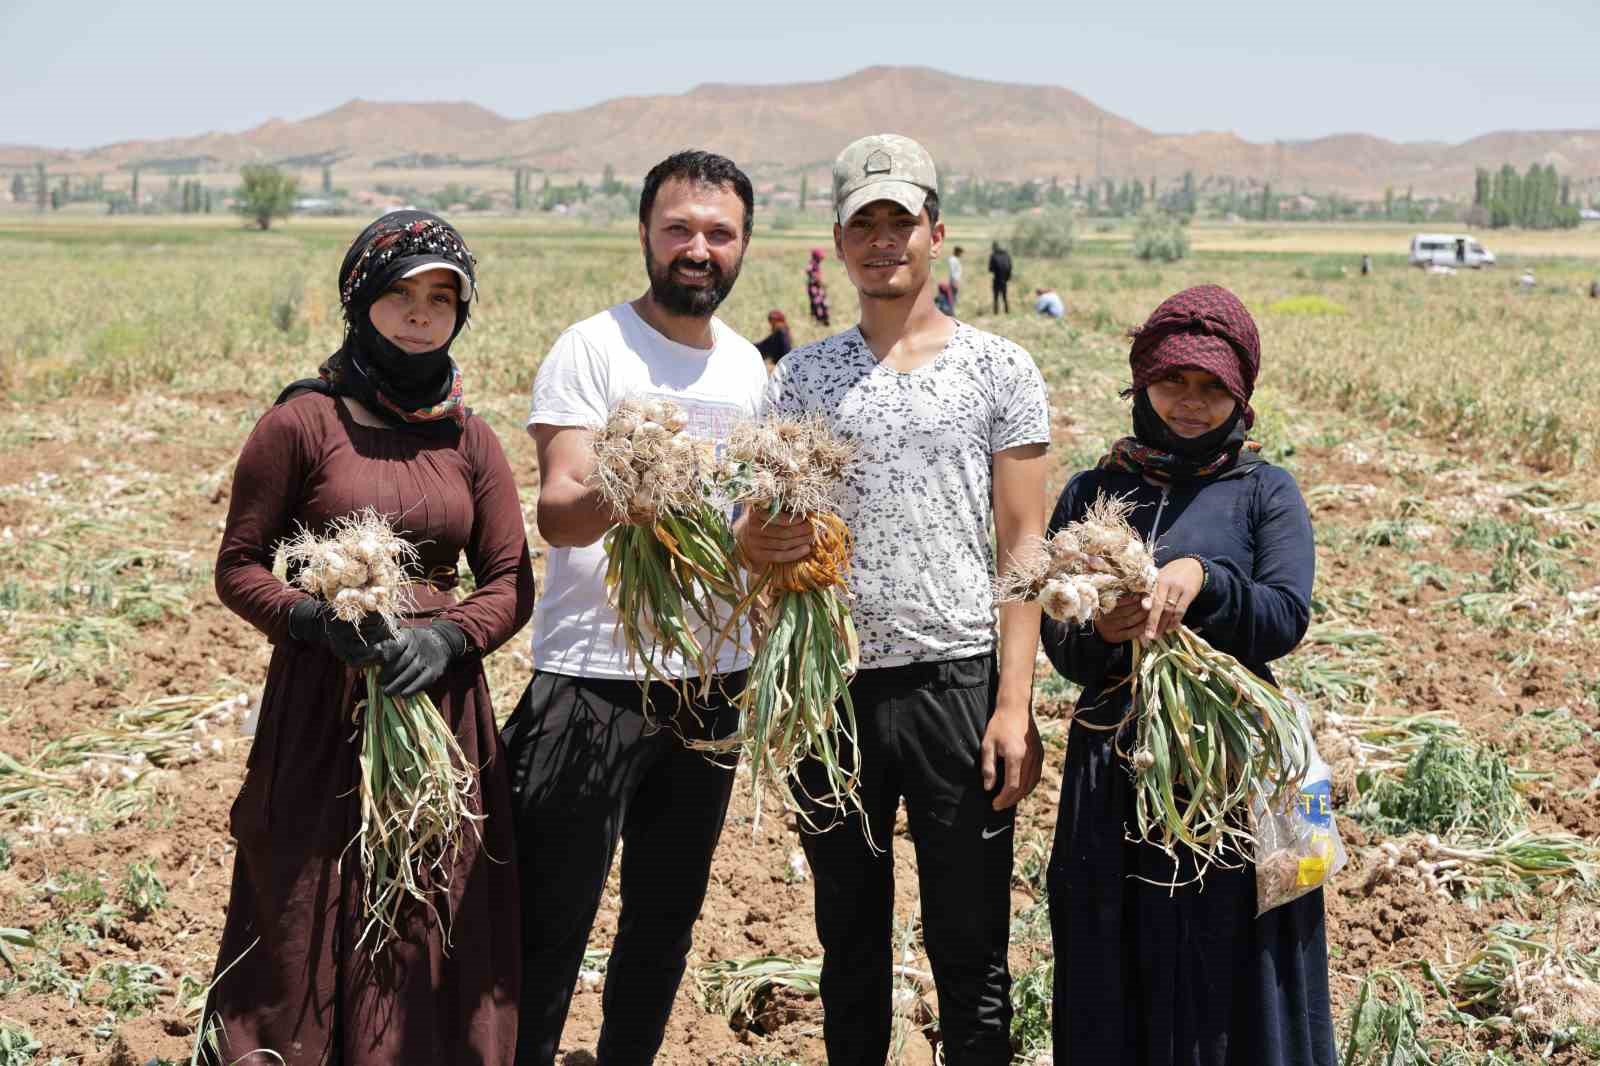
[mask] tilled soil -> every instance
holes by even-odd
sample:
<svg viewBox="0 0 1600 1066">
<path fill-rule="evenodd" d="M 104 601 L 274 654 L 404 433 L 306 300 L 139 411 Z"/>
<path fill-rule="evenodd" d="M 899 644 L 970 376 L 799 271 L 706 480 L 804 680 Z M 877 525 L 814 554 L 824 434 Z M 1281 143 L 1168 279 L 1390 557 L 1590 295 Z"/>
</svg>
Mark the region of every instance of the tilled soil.
<svg viewBox="0 0 1600 1066">
<path fill-rule="evenodd" d="M 113 827 L 88 834 L 45 819 L 8 824 L 13 863 L 0 873 L 0 927 L 34 928 L 75 917 L 57 882 L 64 871 L 97 872 L 113 886 L 132 861 L 152 862 L 169 895 L 165 905 L 142 918 L 120 917 L 98 937 L 62 950 L 61 967 L 80 981 L 113 962 L 147 962 L 162 967 L 161 995 L 142 1016 L 108 1026 L 101 987 L 89 980 L 77 1004 L 37 979 L 9 991 L 0 1013 L 29 1027 L 49 1055 L 74 1063 L 141 1064 L 155 1057 L 187 1061 L 196 1018 L 177 1001 L 180 985 L 191 994 L 211 979 L 234 858 L 226 816 L 242 777 L 249 741 L 231 735 L 223 753 L 155 774 L 148 807 Z M 1551 776 L 1530 789 L 1535 823 L 1591 836 L 1600 833 L 1600 715 L 1591 699 L 1593 645 L 1560 630 L 1493 629 L 1467 623 L 1446 592 L 1413 582 L 1414 563 L 1435 563 L 1465 574 L 1487 566 L 1487 556 L 1450 546 L 1448 531 L 1410 548 L 1323 551 L 1320 591 L 1364 591 L 1368 611 L 1357 621 L 1385 635 L 1375 709 L 1438 710 Z M 254 695 L 265 669 L 266 642 L 203 590 L 183 616 L 146 627 L 115 668 L 63 680 L 38 681 L 14 695 L 0 723 L 0 751 L 23 756 L 47 740 L 102 726 L 113 709 L 155 695 L 211 692 Z M 719 850 L 690 965 L 760 955 L 817 956 L 809 881 L 790 857 L 800 849 L 794 828 L 770 809 L 754 831 L 748 778 L 743 776 Z M 1517 915 L 1519 902 L 1507 898 L 1476 910 L 1425 893 L 1416 884 L 1394 880 L 1366 890 L 1372 853 L 1359 826 L 1341 819 L 1353 860 L 1326 895 L 1334 998 L 1341 1020 L 1362 977 L 1376 967 L 1402 968 L 1415 959 L 1463 958 L 1491 925 Z M 754 1019 L 708 1013 L 692 976 L 681 987 L 660 1061 L 665 1066 L 739 1063 L 758 1054 L 821 1063 L 820 1009 L 815 1001 L 787 994 L 765 1002 Z M 1294 469 L 1302 484 L 1370 484 L 1372 494 L 1317 505 L 1318 529 L 1361 523 L 1420 488 L 1415 474 L 1327 449 L 1300 452 Z M 225 471 L 238 439 L 215 433 L 205 443 L 154 447 L 140 457 L 141 466 L 173 475 L 175 483 L 204 486 L 209 471 Z M 223 476 L 211 491 L 176 492 L 167 504 L 171 541 L 209 552 L 227 505 Z M 1018 849 L 1047 847 L 1059 794 L 1061 749 L 1056 743 L 1044 783 L 1022 806 L 1017 828 Z M 29 450 L 7 477 L 17 483 L 41 471 L 70 476 L 82 459 L 106 460 L 116 442 L 51 445 Z M 598 990 L 576 995 L 563 1043 L 565 1064 L 589 1064 L 602 1014 Z M 508 710 L 527 674 L 522 636 L 497 657 L 490 670 L 502 714 Z M 911 844 L 903 829 L 894 839 L 898 917 L 905 922 L 917 913 L 917 890 Z M 1435 513 L 1482 508 L 1478 487 L 1436 483 L 1424 494 Z M 1583 734 L 1553 754 L 1536 710 L 1565 706 Z M 0 525 L 22 530 L 41 515 L 37 503 L 0 497 Z M 590 944 L 603 948 L 614 931 L 618 900 L 614 875 Z M 932 1063 L 931 1034 L 912 1031 L 901 1061 Z M 1020 914 L 1038 901 L 1019 876 L 1013 911 Z M 1574 588 L 1595 586 L 1592 559 L 1575 565 Z M 930 991 L 914 1013 L 931 1018 L 937 1006 Z M 1453 1039 L 1489 1042 L 1505 1038 L 1450 1031 Z M 1438 1006 L 1437 995 L 1413 969 L 1413 982 Z M 1012 960 L 1019 970 L 1030 962 L 1019 945 Z M 1580 1062 L 1570 1050 L 1549 1061 Z M 1548 599 L 1528 610 L 1555 610 Z M 1509 657 L 1532 653 L 1519 667 Z"/>
</svg>

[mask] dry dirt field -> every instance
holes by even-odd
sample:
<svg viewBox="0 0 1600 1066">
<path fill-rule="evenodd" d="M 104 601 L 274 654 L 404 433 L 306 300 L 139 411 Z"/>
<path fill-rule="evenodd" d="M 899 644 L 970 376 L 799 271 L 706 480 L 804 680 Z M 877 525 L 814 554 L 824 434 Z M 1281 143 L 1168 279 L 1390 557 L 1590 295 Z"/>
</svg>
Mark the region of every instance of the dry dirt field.
<svg viewBox="0 0 1600 1066">
<path fill-rule="evenodd" d="M 1256 314 L 1264 337 L 1260 432 L 1269 456 L 1294 472 L 1314 511 L 1320 562 L 1313 629 L 1282 674 L 1314 707 L 1320 745 L 1334 766 L 1350 863 L 1326 893 L 1333 987 L 1346 1063 L 1588 1063 L 1600 1056 L 1600 601 L 1600 481 L 1595 478 L 1600 304 L 1583 294 L 1600 265 L 1587 244 L 1535 262 L 1540 285 L 1521 292 L 1515 261 L 1481 274 L 1429 278 L 1402 265 L 1403 240 L 1388 239 L 1374 278 L 1358 278 L 1344 237 L 1321 248 L 1303 230 L 1267 237 L 1256 250 L 1215 244 L 1201 231 L 1196 255 L 1178 264 L 1138 264 L 1117 239 L 1087 240 L 1071 260 L 1021 264 L 1013 292 L 1054 283 L 1070 307 L 1066 323 L 988 313 L 981 255 L 970 269 L 960 317 L 1015 338 L 1036 356 L 1054 393 L 1053 493 L 1124 428 L 1125 331 L 1169 292 L 1205 280 L 1234 286 Z M 215 602 L 210 573 L 239 443 L 282 383 L 311 369 L 337 340 L 334 270 L 355 224 L 296 224 L 261 235 L 222 225 L 31 225 L 0 224 L 0 260 L 29 263 L 0 336 L 0 928 L 0 1065 L 62 1063 L 114 1066 L 188 1061 L 199 1019 L 196 998 L 212 975 L 234 853 L 225 822 L 250 747 L 239 726 L 257 699 L 267 659 L 265 640 Z M 810 889 L 792 828 L 769 815 L 753 833 L 748 778 L 742 776 L 661 1062 L 672 1065 L 822 1063 Z M 520 422 L 534 368 L 561 326 L 642 289 L 637 249 L 625 229 L 597 233 L 474 220 L 461 227 L 482 261 L 484 304 L 457 348 L 471 400 L 498 430 L 521 476 L 530 536 L 539 474 Z M 1036 700 L 1049 751 L 1045 779 L 1018 821 L 1012 954 L 1019 1062 L 1039 1062 L 1048 1045 L 1048 932 L 1041 885 L 1056 808 L 1071 691 L 1041 665 Z M 725 317 L 752 336 L 771 306 L 802 317 L 804 253 L 821 235 L 759 234 Z M 906 972 L 897 1061 L 935 1062 L 938 1004 L 925 985 L 909 841 L 895 839 Z M 524 634 L 489 660 L 496 707 L 508 714 L 529 673 Z M 567 1066 L 590 1063 L 601 996 L 579 991 L 564 1042 Z M 725 965 L 768 958 L 781 983 L 729 990 Z M 1467 856 L 1428 867 L 1416 851 L 1429 830 Z M 615 920 L 614 881 L 590 945 L 599 971 Z M 836 325 L 853 321 L 854 294 L 829 260 Z M 1384 806 L 1408 782 L 1427 792 Z M 978 226 L 956 236 L 982 249 Z"/>
</svg>

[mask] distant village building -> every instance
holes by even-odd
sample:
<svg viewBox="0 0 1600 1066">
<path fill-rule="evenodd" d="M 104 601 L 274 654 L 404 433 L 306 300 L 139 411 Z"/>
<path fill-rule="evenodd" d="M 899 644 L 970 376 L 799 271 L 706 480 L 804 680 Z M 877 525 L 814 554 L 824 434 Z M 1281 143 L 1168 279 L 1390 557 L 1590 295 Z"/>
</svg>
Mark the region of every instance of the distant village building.
<svg viewBox="0 0 1600 1066">
<path fill-rule="evenodd" d="M 293 209 L 295 213 L 307 215 L 323 215 L 328 216 L 342 214 L 343 209 L 339 201 L 330 198 L 310 197 L 302 197 L 294 200 Z"/>
<path fill-rule="evenodd" d="M 365 207 L 379 214 L 399 209 L 404 205 L 404 201 L 398 197 L 369 190 L 360 190 L 353 195 L 353 199 Z"/>
</svg>

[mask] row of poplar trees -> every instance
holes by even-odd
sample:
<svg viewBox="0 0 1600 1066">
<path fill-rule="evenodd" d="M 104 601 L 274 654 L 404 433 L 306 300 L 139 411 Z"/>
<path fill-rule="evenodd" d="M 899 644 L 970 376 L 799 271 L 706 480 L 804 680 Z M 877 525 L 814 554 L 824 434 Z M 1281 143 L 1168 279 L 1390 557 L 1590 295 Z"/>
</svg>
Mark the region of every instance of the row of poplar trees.
<svg viewBox="0 0 1600 1066">
<path fill-rule="evenodd" d="M 1490 228 L 1517 227 L 1531 229 L 1575 228 L 1580 222 L 1579 206 L 1573 198 L 1570 178 L 1560 177 L 1553 165 L 1531 164 L 1525 174 L 1520 174 L 1507 162 L 1496 173 L 1484 168 L 1477 168 L 1474 192 L 1474 207 L 1485 213 Z"/>
</svg>

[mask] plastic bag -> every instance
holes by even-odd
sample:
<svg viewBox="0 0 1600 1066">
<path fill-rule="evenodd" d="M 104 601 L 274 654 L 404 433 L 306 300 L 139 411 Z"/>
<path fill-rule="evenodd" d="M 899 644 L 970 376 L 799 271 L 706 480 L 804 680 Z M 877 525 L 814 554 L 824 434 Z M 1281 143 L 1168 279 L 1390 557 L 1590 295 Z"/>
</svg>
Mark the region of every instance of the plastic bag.
<svg viewBox="0 0 1600 1066">
<path fill-rule="evenodd" d="M 1293 697 L 1308 750 L 1308 768 L 1301 788 L 1279 810 L 1270 809 L 1266 792 L 1258 790 L 1251 809 L 1255 835 L 1255 859 L 1257 890 L 1257 916 L 1319 888 L 1347 863 L 1347 854 L 1337 829 L 1331 797 L 1331 771 L 1315 748 L 1308 709 L 1298 698 Z"/>
</svg>

